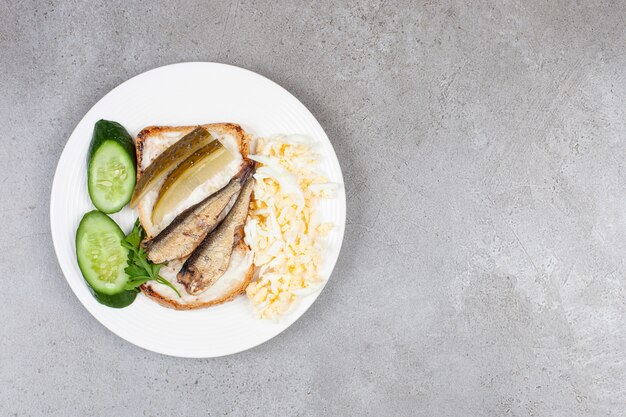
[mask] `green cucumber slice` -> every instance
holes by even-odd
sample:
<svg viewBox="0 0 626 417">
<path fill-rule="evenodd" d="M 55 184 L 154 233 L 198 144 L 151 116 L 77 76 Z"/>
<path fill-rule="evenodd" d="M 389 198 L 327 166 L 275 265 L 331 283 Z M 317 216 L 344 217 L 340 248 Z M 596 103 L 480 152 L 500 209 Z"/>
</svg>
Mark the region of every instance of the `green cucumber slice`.
<svg viewBox="0 0 626 417">
<path fill-rule="evenodd" d="M 94 292 L 107 296 L 119 294 L 125 291 L 124 287 L 128 279 L 124 269 L 127 265 L 128 250 L 120 244 L 125 235 L 116 223 L 105 214 L 95 210 L 84 215 L 79 225 L 76 236 L 76 250 L 78 265 L 86 281 Z"/>
<path fill-rule="evenodd" d="M 88 191 L 94 206 L 104 213 L 114 213 L 120 210 L 129 202 L 134 190 L 136 179 L 136 159 L 134 145 L 132 139 L 126 130 L 118 123 L 104 120 L 100 120 L 95 125 L 92 140 L 89 151 L 88 166 Z"/>
</svg>

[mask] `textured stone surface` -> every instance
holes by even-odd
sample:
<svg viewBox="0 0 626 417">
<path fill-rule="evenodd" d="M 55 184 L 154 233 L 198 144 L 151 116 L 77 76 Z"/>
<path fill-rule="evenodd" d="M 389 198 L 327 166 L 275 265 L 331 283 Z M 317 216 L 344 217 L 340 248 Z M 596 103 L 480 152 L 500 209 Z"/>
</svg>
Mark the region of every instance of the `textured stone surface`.
<svg viewBox="0 0 626 417">
<path fill-rule="evenodd" d="M 626 245 L 626 5 L 620 2 L 584 1 L 401 2 L 317 2 L 315 7 L 294 2 L 223 2 L 181 1 L 136 2 L 6 1 L 0 2 L 0 114 L 4 129 L 0 150 L 1 215 L 0 262 L 3 272 L 0 308 L 0 414 L 10 416 L 44 415 L 161 416 L 173 415 L 406 416 L 621 416 L 626 408 L 626 292 L 624 284 Z M 49 237 L 48 202 L 53 173 L 66 139 L 85 112 L 110 89 L 140 72 L 166 64 L 191 60 L 225 62 L 257 71 L 291 90 L 318 118 L 335 146 L 345 174 L 349 213 L 344 247 L 332 280 L 310 311 L 286 332 L 257 348 L 231 357 L 207 360 L 184 360 L 150 353 L 125 342 L 101 326 L 80 304 L 61 275 Z"/>
</svg>

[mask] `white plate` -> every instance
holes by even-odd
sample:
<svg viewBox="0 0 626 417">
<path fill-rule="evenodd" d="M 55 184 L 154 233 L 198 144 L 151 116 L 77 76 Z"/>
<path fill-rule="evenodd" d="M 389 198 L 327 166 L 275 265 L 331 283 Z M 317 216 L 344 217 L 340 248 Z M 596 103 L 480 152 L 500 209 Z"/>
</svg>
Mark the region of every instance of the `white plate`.
<svg viewBox="0 0 626 417">
<path fill-rule="evenodd" d="M 306 311 L 319 295 L 319 291 L 303 297 L 286 316 L 278 322 L 261 321 L 255 317 L 247 298 L 241 296 L 226 304 L 201 310 L 179 311 L 164 308 L 142 295 L 129 307 L 117 310 L 100 305 L 91 295 L 77 265 L 75 253 L 75 233 L 82 215 L 93 208 L 87 192 L 86 177 L 87 152 L 95 122 L 102 118 L 119 122 L 134 136 L 147 125 L 189 125 L 214 122 L 235 122 L 254 135 L 261 136 L 282 133 L 298 133 L 310 136 L 318 143 L 322 159 L 321 168 L 331 181 L 343 184 L 341 169 L 331 143 L 320 125 L 309 111 L 290 93 L 275 83 L 248 70 L 222 64 L 197 62 L 171 65 L 148 71 L 125 82 L 104 96 L 82 119 L 71 135 L 60 158 L 53 183 L 50 204 L 50 217 L 52 237 L 59 263 L 71 288 L 88 311 L 105 326 L 120 337 L 143 348 L 165 354 L 184 357 L 214 357 L 236 353 L 263 343 L 286 329 Z M 342 190 L 337 198 L 322 203 L 321 210 L 324 218 L 338 225 L 328 239 L 328 248 L 321 270 L 323 278 L 328 279 L 339 255 L 345 224 L 345 195 Z M 111 217 L 128 233 L 136 217 L 136 213 L 127 207 Z"/>
</svg>

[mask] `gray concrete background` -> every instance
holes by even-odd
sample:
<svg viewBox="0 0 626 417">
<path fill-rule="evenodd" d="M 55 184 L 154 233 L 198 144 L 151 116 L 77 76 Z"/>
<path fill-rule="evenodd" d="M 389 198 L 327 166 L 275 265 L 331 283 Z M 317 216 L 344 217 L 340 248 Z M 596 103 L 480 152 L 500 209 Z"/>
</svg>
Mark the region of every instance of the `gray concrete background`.
<svg viewBox="0 0 626 417">
<path fill-rule="evenodd" d="M 0 2 L 0 113 L 3 129 L 0 151 L 1 214 L 0 264 L 4 272 L 0 294 L 0 416 L 123 416 L 209 415 L 353 416 L 626 416 L 626 171 L 626 3 L 595 1 L 394 2 L 319 2 L 314 6 L 292 2 L 225 2 L 175 1 L 102 3 L 12 0 Z M 53 172 L 67 137 L 87 110 L 106 92 L 130 77 L 157 66 L 191 60 L 214 61 L 242 66 L 271 78 L 298 96 L 320 121 L 335 146 L 345 174 L 349 214 L 343 251 L 330 283 L 310 311 L 282 335 L 253 350 L 229 357 L 209 360 L 185 360 L 153 354 L 129 344 L 106 330 L 82 307 L 65 282 L 54 255 L 49 231 L 48 202 Z"/>
</svg>

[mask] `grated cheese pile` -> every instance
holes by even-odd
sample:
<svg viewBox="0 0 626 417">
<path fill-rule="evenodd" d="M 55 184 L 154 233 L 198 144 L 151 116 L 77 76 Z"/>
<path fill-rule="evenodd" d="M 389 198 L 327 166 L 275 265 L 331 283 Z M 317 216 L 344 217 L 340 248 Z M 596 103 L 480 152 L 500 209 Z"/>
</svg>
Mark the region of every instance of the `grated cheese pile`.
<svg viewBox="0 0 626 417">
<path fill-rule="evenodd" d="M 255 154 L 248 157 L 259 163 L 255 175 L 256 182 L 248 220 L 245 227 L 245 241 L 254 253 L 254 263 L 258 270 L 258 279 L 247 287 L 247 295 L 261 318 L 274 319 L 289 309 L 299 294 L 314 287 L 322 281 L 318 271 L 323 244 L 321 237 L 332 229 L 332 224 L 321 223 L 315 206 L 319 198 L 329 198 L 338 185 L 331 183 L 317 171 L 318 157 L 306 137 L 292 135 L 257 139 Z"/>
</svg>

